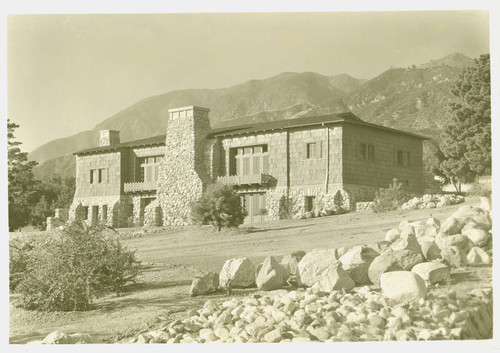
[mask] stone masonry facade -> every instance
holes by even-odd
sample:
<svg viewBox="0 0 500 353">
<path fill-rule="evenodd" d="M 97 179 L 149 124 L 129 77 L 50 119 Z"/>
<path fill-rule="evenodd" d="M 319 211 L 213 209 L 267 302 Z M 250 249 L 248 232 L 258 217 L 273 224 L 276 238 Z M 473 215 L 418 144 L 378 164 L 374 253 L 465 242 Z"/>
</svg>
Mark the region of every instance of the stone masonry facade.
<svg viewBox="0 0 500 353">
<path fill-rule="evenodd" d="M 341 207 L 346 210 L 354 210 L 357 201 L 371 201 L 379 188 L 388 187 L 394 177 L 400 180 L 406 189 L 417 195 L 423 190 L 422 140 L 426 138 L 417 135 L 366 123 L 351 113 L 314 117 L 220 129 L 210 129 L 209 109 L 190 106 L 170 110 L 166 135 L 120 144 L 119 131 L 106 130 L 100 131 L 100 146 L 76 153 L 76 166 L 77 189 L 69 214 L 69 221 L 79 219 L 91 223 L 103 222 L 112 227 L 178 225 L 191 225 L 190 203 L 198 199 L 209 184 L 216 182 L 232 185 L 241 198 L 242 205 L 248 213 L 247 222 L 254 222 L 327 214 Z"/>
</svg>

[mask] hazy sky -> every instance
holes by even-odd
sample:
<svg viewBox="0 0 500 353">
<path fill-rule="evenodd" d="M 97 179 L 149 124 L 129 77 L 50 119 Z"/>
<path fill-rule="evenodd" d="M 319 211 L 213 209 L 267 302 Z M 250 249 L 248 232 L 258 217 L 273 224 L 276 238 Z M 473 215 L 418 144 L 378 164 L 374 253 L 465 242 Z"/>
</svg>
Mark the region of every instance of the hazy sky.
<svg viewBox="0 0 500 353">
<path fill-rule="evenodd" d="M 488 11 L 444 11 L 438 12 L 413 12 L 220 14 L 82 15 L 9 15 L 7 24 L 8 117 L 21 126 L 16 135 L 27 152 L 50 140 L 93 128 L 98 123 L 144 98 L 177 89 L 227 87 L 252 79 L 262 79 L 287 71 L 299 72 L 312 71 L 328 75 L 347 73 L 357 78 L 372 78 L 392 66 L 404 67 L 437 59 L 454 52 L 459 52 L 474 58 L 489 51 Z"/>
</svg>

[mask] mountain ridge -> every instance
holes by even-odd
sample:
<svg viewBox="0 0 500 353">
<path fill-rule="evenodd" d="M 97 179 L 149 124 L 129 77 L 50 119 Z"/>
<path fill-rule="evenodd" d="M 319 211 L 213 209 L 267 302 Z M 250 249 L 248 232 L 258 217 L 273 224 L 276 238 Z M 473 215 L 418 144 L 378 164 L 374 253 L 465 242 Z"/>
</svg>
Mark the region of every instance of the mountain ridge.
<svg viewBox="0 0 500 353">
<path fill-rule="evenodd" d="M 90 130 L 84 131 L 69 137 L 54 140 L 34 150 L 29 157 L 40 162 L 35 171 L 38 176 L 61 172 L 57 166 L 72 167 L 67 156 L 78 150 L 97 146 L 97 131 L 104 129 L 120 130 L 120 137 L 122 142 L 164 134 L 167 127 L 168 109 L 181 106 L 196 105 L 210 108 L 211 127 L 235 126 L 251 122 L 262 122 L 351 111 L 365 121 L 435 137 L 442 127 L 447 115 L 447 104 L 454 99 L 450 91 L 450 85 L 462 70 L 464 63 L 473 63 L 473 59 L 454 53 L 413 68 L 392 68 L 369 80 L 357 79 L 347 74 L 328 76 L 312 72 L 286 72 L 261 80 L 250 80 L 227 88 L 209 89 L 191 89 L 177 90 L 145 98 L 107 118 Z M 61 157 L 59 163 L 52 160 Z"/>
</svg>

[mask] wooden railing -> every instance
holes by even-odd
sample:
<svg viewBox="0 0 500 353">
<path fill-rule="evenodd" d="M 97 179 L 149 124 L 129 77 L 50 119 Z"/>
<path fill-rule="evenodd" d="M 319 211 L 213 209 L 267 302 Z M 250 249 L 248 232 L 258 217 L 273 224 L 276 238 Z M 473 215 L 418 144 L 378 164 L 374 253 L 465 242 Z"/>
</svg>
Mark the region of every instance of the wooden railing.
<svg viewBox="0 0 500 353">
<path fill-rule="evenodd" d="M 130 192 L 149 191 L 156 190 L 157 188 L 157 182 L 155 181 L 152 181 L 148 182 L 140 182 L 124 183 L 124 192 Z"/>
<path fill-rule="evenodd" d="M 217 182 L 222 184 L 229 185 L 240 185 L 261 184 L 265 184 L 271 181 L 271 176 L 264 174 L 253 174 L 251 175 L 241 175 L 223 176 L 217 177 Z"/>
</svg>

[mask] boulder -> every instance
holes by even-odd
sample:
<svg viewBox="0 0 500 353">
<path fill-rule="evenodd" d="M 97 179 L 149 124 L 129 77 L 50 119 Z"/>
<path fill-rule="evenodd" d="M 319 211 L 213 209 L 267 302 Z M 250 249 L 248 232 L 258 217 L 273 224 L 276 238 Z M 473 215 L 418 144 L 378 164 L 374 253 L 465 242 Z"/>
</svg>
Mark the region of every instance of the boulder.
<svg viewBox="0 0 500 353">
<path fill-rule="evenodd" d="M 459 234 L 464 225 L 465 224 L 456 217 L 452 216 L 449 216 L 442 224 L 440 230 L 440 232 L 446 235 L 448 235 Z"/>
<path fill-rule="evenodd" d="M 371 282 L 376 285 L 380 285 L 380 275 L 387 272 L 404 270 L 409 272 L 415 265 L 424 261 L 422 254 L 417 254 L 409 250 L 398 250 L 394 251 L 388 251 L 375 258 L 370 265 L 368 271 L 368 275 Z"/>
<path fill-rule="evenodd" d="M 398 229 L 391 229 L 386 233 L 385 240 L 388 241 L 393 242 L 399 239 L 400 234 L 400 230 Z"/>
<path fill-rule="evenodd" d="M 463 267 L 467 265 L 468 263 L 466 254 L 459 248 L 456 246 L 449 246 L 451 247 L 446 247 L 441 249 L 441 255 L 444 260 L 446 260 L 451 267 L 456 268 Z"/>
<path fill-rule="evenodd" d="M 472 247 L 467 255 L 467 260 L 469 265 L 483 265 L 490 264 L 491 260 L 490 256 L 482 249 L 478 247 Z"/>
<path fill-rule="evenodd" d="M 219 274 L 212 272 L 208 272 L 208 273 L 201 275 L 195 277 L 192 282 L 189 294 L 192 296 L 201 295 L 211 293 L 217 291 L 219 284 Z"/>
<path fill-rule="evenodd" d="M 72 344 L 72 338 L 67 334 L 63 332 L 59 331 L 54 331 L 50 333 L 42 340 L 42 344 Z"/>
<path fill-rule="evenodd" d="M 421 299 L 425 299 L 427 292 L 427 288 L 423 279 L 416 273 L 408 271 L 397 271 L 384 273 L 380 277 L 380 285 L 385 296 L 396 301 L 400 302 L 413 301 Z"/>
<path fill-rule="evenodd" d="M 291 256 L 296 258 L 297 262 L 301 262 L 300 261 L 306 254 L 306 252 L 302 250 L 297 250 L 299 251 L 294 251 L 291 255 Z"/>
<path fill-rule="evenodd" d="M 488 212 L 488 213 L 492 211 L 492 201 L 491 197 L 481 196 L 483 197 L 480 197 L 480 206 L 484 211 Z"/>
<path fill-rule="evenodd" d="M 438 247 L 442 249 L 443 248 L 452 246 L 456 246 L 461 249 L 466 254 L 470 248 L 471 248 L 472 244 L 468 237 L 461 234 L 456 234 L 447 236 L 441 233 L 435 238 L 435 242 Z"/>
<path fill-rule="evenodd" d="M 465 228 L 462 230 L 462 234 L 466 236 L 471 241 L 473 245 L 480 247 L 482 247 L 486 245 L 490 237 L 490 236 L 489 232 L 483 229 L 475 228 L 467 228 L 463 227 Z"/>
<path fill-rule="evenodd" d="M 248 288 L 254 285 L 256 277 L 255 272 L 255 267 L 253 263 L 247 258 L 234 258 L 226 261 L 220 273 L 220 283 L 221 287 L 227 287 L 230 283 L 232 287 Z"/>
<path fill-rule="evenodd" d="M 331 251 L 327 250 L 316 250 L 306 254 L 299 263 L 298 267 L 300 278 L 303 284 L 313 287 L 321 291 L 329 292 L 335 289 L 340 289 L 345 288 L 349 290 L 354 287 L 354 282 L 350 277 L 346 271 L 342 269 L 342 263 L 335 258 Z"/>
<path fill-rule="evenodd" d="M 278 263 L 274 257 L 270 256 L 265 259 L 259 272 L 256 279 L 256 284 L 258 288 L 265 291 L 279 289 L 285 285 L 287 280 L 289 276 L 289 271 L 285 267 Z"/>
<path fill-rule="evenodd" d="M 420 242 L 422 253 L 426 260 L 430 261 L 441 258 L 441 250 L 434 242 L 430 241 L 422 241 L 424 242 Z"/>
<path fill-rule="evenodd" d="M 439 228 L 435 226 L 428 226 L 425 232 L 425 236 L 430 237 L 435 237 L 437 236 L 439 232 Z"/>
<path fill-rule="evenodd" d="M 422 263 L 416 265 L 412 268 L 412 272 L 416 273 L 423 279 L 428 282 L 432 284 L 447 281 L 450 277 L 450 268 L 444 264 L 440 263 L 430 262 Z"/>
<path fill-rule="evenodd" d="M 357 285 L 370 284 L 370 280 L 368 276 L 368 269 L 373 259 L 380 255 L 379 253 L 373 249 L 367 246 L 355 246 L 338 260 L 342 263 L 342 268 L 347 271 L 356 284 Z"/>
<path fill-rule="evenodd" d="M 453 213 L 451 217 L 453 217 L 461 220 L 465 223 L 466 219 L 472 218 L 472 219 L 476 216 L 487 213 L 484 209 L 470 205 L 462 205 L 458 210 Z"/>
<path fill-rule="evenodd" d="M 385 241 L 379 241 L 373 244 L 369 245 L 372 248 L 380 254 L 388 250 L 390 250 L 390 246 L 393 244 L 389 241 Z"/>
<path fill-rule="evenodd" d="M 425 232 L 428 226 L 427 225 L 427 224 L 421 221 L 414 221 L 416 222 L 411 222 L 410 225 L 411 226 L 413 227 L 414 233 L 417 238 L 422 236 L 425 235 Z"/>
<path fill-rule="evenodd" d="M 400 222 L 398 227 L 400 231 L 407 227 L 410 223 L 409 221 L 405 220 L 404 220 Z"/>
<path fill-rule="evenodd" d="M 412 234 L 409 229 L 408 227 L 401 232 L 400 239 L 399 239 L 391 245 L 391 249 L 394 250 L 409 250 L 417 254 L 421 254 L 421 249 L 416 237 L 414 233 Z M 410 228 L 413 230 L 413 227 Z"/>
</svg>

